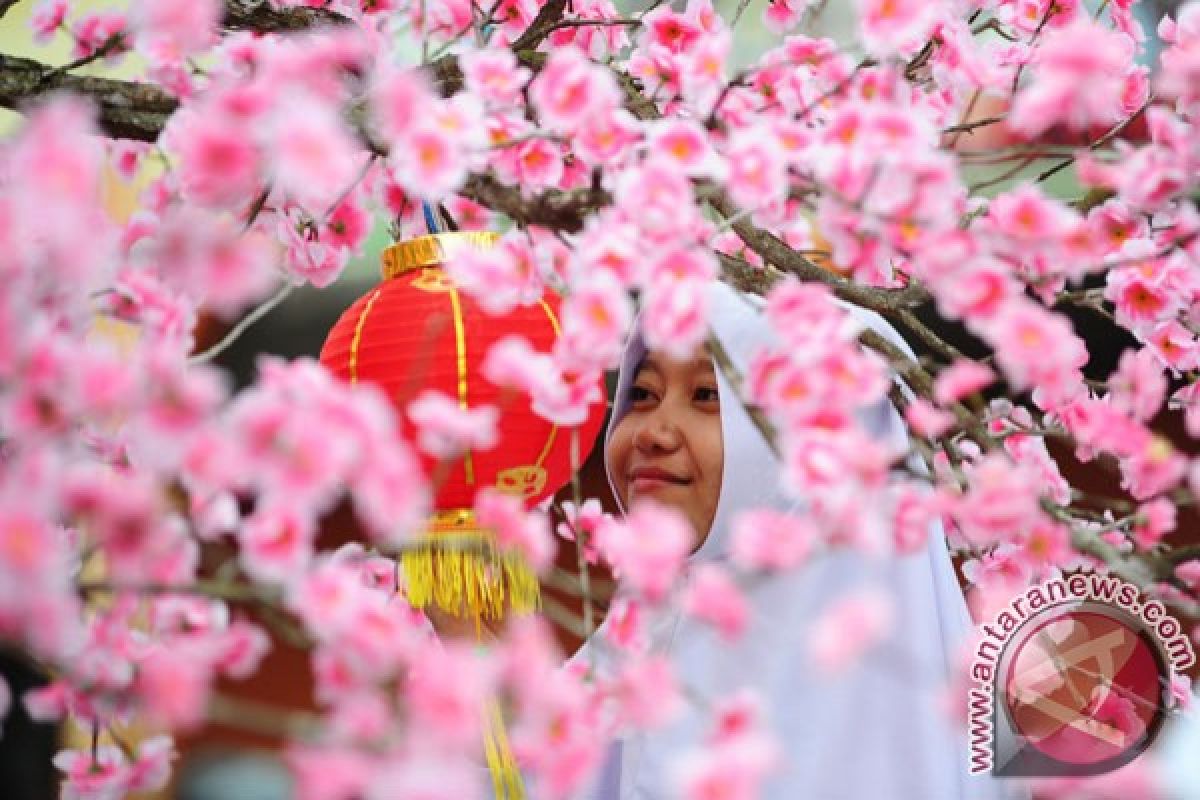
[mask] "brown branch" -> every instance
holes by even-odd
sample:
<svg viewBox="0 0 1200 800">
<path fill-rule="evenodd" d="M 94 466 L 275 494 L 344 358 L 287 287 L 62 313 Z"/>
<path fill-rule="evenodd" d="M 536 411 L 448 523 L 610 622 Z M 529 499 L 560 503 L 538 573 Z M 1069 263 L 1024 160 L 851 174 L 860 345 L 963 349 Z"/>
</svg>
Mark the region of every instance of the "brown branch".
<svg viewBox="0 0 1200 800">
<path fill-rule="evenodd" d="M 502 184 L 490 175 L 471 175 L 459 194 L 491 209 L 505 214 L 521 225 L 536 224 L 562 231 L 577 232 L 582 228 L 585 217 L 590 213 L 611 203 L 611 198 L 606 190 L 595 188 L 576 189 L 569 191 L 550 190 L 534 196 L 524 196 L 518 188 Z"/>
<path fill-rule="evenodd" d="M 567 5 L 567 0 L 549 0 L 539 11 L 525 32 L 513 42 L 511 49 L 515 52 L 535 49 L 540 43 L 552 30 L 552 26 L 561 20 Z"/>
<path fill-rule="evenodd" d="M 89 97 L 98 106 L 100 127 L 108 136 L 154 143 L 170 116 L 178 107 L 178 101 L 156 85 L 64 73 L 35 60 L 0 54 L 0 107 L 21 111 L 49 92 L 57 90 L 66 90 Z"/>
<path fill-rule="evenodd" d="M 263 0 L 225 0 L 225 12 L 221 23 L 224 28 L 232 30 L 248 30 L 258 32 L 291 32 L 321 27 L 354 24 L 350 18 L 326 8 L 308 7 L 275 8 Z"/>
</svg>

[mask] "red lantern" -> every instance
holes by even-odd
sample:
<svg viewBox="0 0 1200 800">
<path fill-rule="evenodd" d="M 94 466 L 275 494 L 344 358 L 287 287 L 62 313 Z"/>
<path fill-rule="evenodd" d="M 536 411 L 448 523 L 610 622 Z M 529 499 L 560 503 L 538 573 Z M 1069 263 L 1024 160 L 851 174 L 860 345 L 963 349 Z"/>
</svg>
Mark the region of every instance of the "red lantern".
<svg viewBox="0 0 1200 800">
<path fill-rule="evenodd" d="M 476 491 L 489 485 L 521 497 L 529 507 L 550 496 L 571 478 L 571 438 L 577 435 L 581 452 L 592 444 L 602 423 L 604 410 L 598 403 L 578 429 L 564 429 L 534 414 L 528 397 L 497 387 L 482 376 L 480 367 L 491 345 L 506 334 L 525 336 L 537 351 L 549 352 L 558 334 L 558 301 L 553 295 L 499 317 L 486 314 L 471 298 L 458 291 L 440 266 L 459 249 L 492 247 L 498 236 L 484 231 L 427 235 L 389 247 L 382 255 L 384 281 L 353 304 L 332 328 L 319 358 L 335 374 L 352 383 L 368 381 L 380 386 L 401 411 L 422 389 L 433 388 L 457 399 L 462 409 L 491 404 L 500 411 L 498 445 L 484 452 L 467 452 L 455 460 L 441 464 L 426 456 L 422 465 L 436 485 L 435 510 L 422 547 L 402 556 L 411 604 L 420 607 L 433 603 L 451 613 L 496 618 L 508 608 L 519 611 L 535 608 L 539 597 L 536 577 L 515 555 L 494 553 L 488 532 L 480 529 L 471 510 Z M 482 547 L 472 550 L 438 547 L 437 537 L 447 534 L 477 538 Z"/>
</svg>

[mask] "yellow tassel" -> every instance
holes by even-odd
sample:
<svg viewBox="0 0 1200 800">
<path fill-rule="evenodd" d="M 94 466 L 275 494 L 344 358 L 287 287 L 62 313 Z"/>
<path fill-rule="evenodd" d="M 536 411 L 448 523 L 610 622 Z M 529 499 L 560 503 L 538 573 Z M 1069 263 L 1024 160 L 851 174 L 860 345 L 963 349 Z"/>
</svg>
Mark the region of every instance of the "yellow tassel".
<svg viewBox="0 0 1200 800">
<path fill-rule="evenodd" d="M 537 577 L 521 557 L 514 553 L 500 553 L 493 548 L 487 538 L 480 535 L 478 550 L 452 549 L 440 546 L 435 539 L 426 539 L 418 547 L 405 551 L 401 557 L 409 603 L 418 609 L 433 605 L 448 613 L 475 618 L 498 619 L 508 612 L 525 613 L 537 610 L 540 606 L 540 589 Z M 463 537 L 455 536 L 459 543 Z"/>
<path fill-rule="evenodd" d="M 487 720 L 484 739 L 485 755 L 492 779 L 494 793 L 496 800 L 523 800 L 524 794 L 523 780 L 508 742 L 503 715 L 498 703 L 494 700 L 489 700 L 487 710 Z"/>
</svg>

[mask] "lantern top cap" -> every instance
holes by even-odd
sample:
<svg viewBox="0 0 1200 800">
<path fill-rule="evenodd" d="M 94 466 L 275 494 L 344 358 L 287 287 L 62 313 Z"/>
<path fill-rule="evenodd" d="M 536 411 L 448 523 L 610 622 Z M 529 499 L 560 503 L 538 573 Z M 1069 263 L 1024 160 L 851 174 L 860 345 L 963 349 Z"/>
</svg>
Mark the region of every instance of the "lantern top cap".
<svg viewBox="0 0 1200 800">
<path fill-rule="evenodd" d="M 470 231 L 466 232 L 445 232 L 426 235 L 403 241 L 386 248 L 381 255 L 381 271 L 384 279 L 389 280 L 412 270 L 444 263 L 456 253 L 466 249 L 486 250 L 492 247 L 500 236 L 492 231 Z"/>
</svg>

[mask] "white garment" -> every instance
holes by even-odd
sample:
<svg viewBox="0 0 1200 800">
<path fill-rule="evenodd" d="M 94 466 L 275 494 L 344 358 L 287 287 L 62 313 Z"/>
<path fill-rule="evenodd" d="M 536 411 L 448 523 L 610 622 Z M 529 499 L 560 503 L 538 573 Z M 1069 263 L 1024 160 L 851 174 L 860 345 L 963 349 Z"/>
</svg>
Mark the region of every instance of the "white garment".
<svg viewBox="0 0 1200 800">
<path fill-rule="evenodd" d="M 784 766 L 765 784 L 761 800 L 858 800 L 977 800 L 1026 795 L 1002 780 L 968 775 L 965 738 L 942 712 L 952 655 L 972 625 L 940 531 L 929 537 L 925 553 L 872 560 L 850 550 L 819 555 L 798 571 L 757 582 L 747 593 L 752 619 L 741 640 L 727 643 L 708 626 L 674 610 L 653 621 L 652 648 L 671 657 L 681 683 L 707 701 L 727 696 L 740 687 L 753 687 L 764 697 L 771 726 L 784 750 Z M 704 544 L 690 558 L 690 563 L 727 561 L 732 521 L 739 512 L 760 506 L 788 511 L 798 506 L 779 486 L 780 464 L 718 368 L 725 469 L 713 525 Z M 581 797 L 591 800 L 666 800 L 672 796 L 671 761 L 697 746 L 707 727 L 707 714 L 690 703 L 682 717 L 665 729 L 632 733 L 613 744 L 597 782 Z M 870 585 L 888 594 L 895 607 L 889 635 L 843 675 L 827 676 L 810 665 L 806 654 L 808 629 L 828 605 L 853 587 Z M 751 356 L 772 340 L 759 300 L 714 282 L 710 295 L 710 325 L 740 374 L 744 375 Z M 865 429 L 905 447 L 908 435 L 896 410 L 886 399 L 861 417 Z M 622 361 L 613 416 L 606 439 L 628 408 L 624 398 L 646 349 L 640 335 L 632 336 Z M 913 354 L 892 327 L 872 312 L 846 307 L 861 323 Z M 602 644 L 603 626 L 577 655 L 604 671 L 611 651 Z"/>
</svg>

